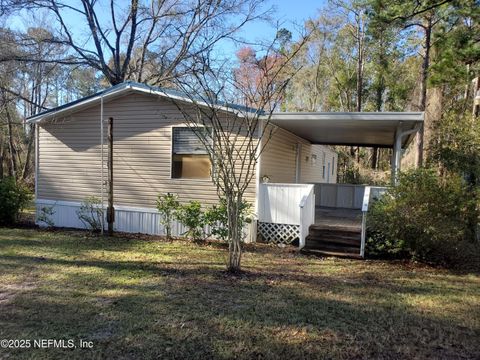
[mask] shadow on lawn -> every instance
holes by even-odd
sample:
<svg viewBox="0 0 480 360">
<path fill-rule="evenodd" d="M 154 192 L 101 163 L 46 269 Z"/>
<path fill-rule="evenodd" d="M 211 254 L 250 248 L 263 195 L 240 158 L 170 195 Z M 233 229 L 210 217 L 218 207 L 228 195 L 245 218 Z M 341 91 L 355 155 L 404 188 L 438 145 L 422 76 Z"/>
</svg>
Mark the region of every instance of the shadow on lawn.
<svg viewBox="0 0 480 360">
<path fill-rule="evenodd" d="M 239 275 L 231 275 L 223 271 L 225 265 L 220 262 L 191 260 L 187 262 L 177 261 L 122 261 L 67 259 L 61 259 L 42 256 L 8 255 L 0 255 L 0 265 L 11 268 L 20 267 L 27 267 L 31 268 L 41 265 L 48 266 L 52 265 L 81 268 L 98 268 L 112 272 L 141 272 L 148 276 L 175 276 L 181 278 L 196 278 L 200 276 L 207 276 L 215 280 L 237 284 L 262 282 L 268 284 L 278 282 L 294 282 L 302 286 L 315 287 L 322 290 L 330 290 L 337 287 L 348 288 L 351 292 L 368 289 L 377 292 L 384 292 L 398 296 L 405 294 L 423 294 L 435 296 L 448 296 L 458 294 L 464 290 L 461 286 L 478 284 L 475 280 L 462 279 L 462 283 L 455 287 L 433 286 L 400 284 L 390 280 L 389 277 L 375 275 L 370 273 L 325 275 L 321 273 L 314 275 L 302 272 L 268 268 L 262 271 L 259 267 L 252 267 Z M 108 286 L 108 277 L 103 285 Z"/>
<path fill-rule="evenodd" d="M 0 267 L 15 267 L 48 273 L 59 267 L 66 269 L 57 280 L 53 279 L 19 293 L 7 310 L 0 313 L 1 337 L 20 338 L 87 339 L 95 342 L 94 350 L 65 350 L 53 349 L 10 352 L 25 357 L 64 357 L 83 358 L 87 352 L 94 357 L 133 358 L 280 358 L 443 358 L 475 358 L 480 356 L 477 341 L 480 330 L 466 328 L 437 314 L 423 314 L 402 302 L 402 294 L 428 293 L 437 296 L 445 294 L 445 289 L 396 284 L 385 278 L 333 275 L 313 275 L 291 271 L 261 271 L 256 266 L 242 276 L 232 277 L 218 270 L 224 264 L 212 262 L 170 262 L 55 259 L 10 254 L 0 256 Z M 378 293 L 393 301 L 380 303 Z M 102 269 L 102 274 L 88 272 L 92 268 Z M 479 312 L 472 305 L 470 311 L 473 316 Z"/>
</svg>

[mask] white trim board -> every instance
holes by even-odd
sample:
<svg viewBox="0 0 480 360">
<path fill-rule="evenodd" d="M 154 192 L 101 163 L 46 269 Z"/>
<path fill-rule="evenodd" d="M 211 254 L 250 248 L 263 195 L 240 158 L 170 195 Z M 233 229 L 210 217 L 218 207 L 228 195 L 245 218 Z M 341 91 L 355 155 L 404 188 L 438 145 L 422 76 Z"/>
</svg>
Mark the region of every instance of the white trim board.
<svg viewBox="0 0 480 360">
<path fill-rule="evenodd" d="M 156 209 L 118 205 L 114 205 L 115 213 L 114 231 L 155 235 L 165 235 L 164 227 L 160 223 L 160 215 Z M 78 219 L 77 210 L 81 207 L 81 202 L 69 201 L 59 201 L 48 199 L 36 199 L 36 213 L 38 214 L 42 206 L 50 206 L 54 208 L 54 213 L 51 217 L 55 227 L 61 227 L 85 229 L 84 224 Z M 245 228 L 246 236 L 245 242 L 252 242 L 256 241 L 256 229 L 255 222 L 251 222 L 253 223 Z M 177 221 L 172 222 L 172 236 L 180 236 L 186 232 L 186 228 Z M 44 226 L 47 224 L 41 224 L 36 219 L 36 224 L 40 226 Z M 205 230 L 209 232 L 208 226 Z"/>
<path fill-rule="evenodd" d="M 49 199 L 39 199 L 35 200 L 35 204 L 50 205 L 69 206 L 73 206 L 80 207 L 81 203 L 81 202 L 53 200 Z M 132 207 L 133 206 L 115 205 L 114 203 L 114 208 L 117 210 L 132 211 L 136 211 L 152 213 L 158 213 L 158 210 L 154 208 Z"/>
</svg>

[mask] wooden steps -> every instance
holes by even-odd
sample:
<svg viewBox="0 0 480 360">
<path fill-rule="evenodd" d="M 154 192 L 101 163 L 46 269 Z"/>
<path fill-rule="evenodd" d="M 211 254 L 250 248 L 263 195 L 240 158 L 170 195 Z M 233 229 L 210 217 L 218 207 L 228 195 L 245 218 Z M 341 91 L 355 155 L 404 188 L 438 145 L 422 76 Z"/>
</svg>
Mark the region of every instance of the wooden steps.
<svg viewBox="0 0 480 360">
<path fill-rule="evenodd" d="M 349 253 L 330 251 L 304 248 L 300 251 L 304 254 L 309 255 L 323 256 L 321 257 L 328 256 L 357 259 L 362 259 L 362 258 L 359 253 Z"/>
<path fill-rule="evenodd" d="M 310 227 L 309 234 L 306 239 L 306 244 L 302 251 L 304 253 L 325 256 L 334 256 L 354 258 L 360 258 L 361 234 L 361 225 L 352 226 L 351 224 L 345 225 L 341 224 L 338 220 L 329 224 L 315 224 Z"/>
</svg>

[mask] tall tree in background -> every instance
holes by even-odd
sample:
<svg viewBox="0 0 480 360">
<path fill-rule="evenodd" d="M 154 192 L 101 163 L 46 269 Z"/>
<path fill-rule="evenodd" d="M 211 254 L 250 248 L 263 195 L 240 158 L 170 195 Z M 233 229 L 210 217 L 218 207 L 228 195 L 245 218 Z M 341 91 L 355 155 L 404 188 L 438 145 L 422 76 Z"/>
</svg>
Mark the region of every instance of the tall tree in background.
<svg viewBox="0 0 480 360">
<path fill-rule="evenodd" d="M 413 28 L 421 32 L 421 46 L 422 50 L 420 53 L 422 60 L 419 85 L 420 89 L 420 94 L 416 110 L 423 111 L 427 110 L 427 88 L 429 84 L 429 75 L 432 58 L 432 53 L 434 34 L 434 30 L 439 26 L 446 24 L 449 17 L 455 14 L 458 10 L 458 8 L 463 6 L 463 1 L 433 0 L 422 0 L 413 2 L 408 0 L 395 1 L 391 0 L 375 0 L 376 15 L 385 22 L 393 26 L 398 26 L 405 30 Z M 425 136 L 429 142 L 433 120 L 431 115 L 427 112 L 424 124 L 417 134 L 416 143 L 417 143 L 416 166 L 423 166 L 424 161 L 425 143 Z"/>
<path fill-rule="evenodd" d="M 362 111 L 364 88 L 364 74 L 366 50 L 366 39 L 367 17 L 366 13 L 367 9 L 365 2 L 360 0 L 350 0 L 350 2 L 334 0 L 330 0 L 332 4 L 336 6 L 344 15 L 347 20 L 346 28 L 354 41 L 353 54 L 356 64 L 356 100 L 355 111 L 360 112 Z M 359 164 L 360 148 L 355 149 L 352 145 L 350 148 L 350 154 L 353 158 L 356 154 L 356 160 Z"/>
<path fill-rule="evenodd" d="M 414 88 L 417 77 L 413 74 L 415 73 L 416 61 L 407 55 L 411 50 L 405 41 L 401 41 L 398 27 L 380 20 L 374 15 L 379 11 L 375 7 L 375 3 L 371 3 L 368 12 L 369 17 L 367 30 L 368 48 L 368 62 L 366 65 L 369 76 L 367 83 L 365 105 L 365 111 L 405 111 L 411 96 L 411 92 Z M 388 152 L 388 150 L 381 150 L 373 147 L 372 151 L 370 167 L 375 170 L 378 166 L 379 158 L 379 152 Z"/>
<path fill-rule="evenodd" d="M 332 5 L 338 9 L 336 10 L 341 12 L 346 22 L 345 26 L 355 45 L 352 49 L 354 58 L 356 63 L 356 98 L 355 111 L 362 112 L 364 84 L 364 74 L 366 50 L 367 9 L 367 2 L 360 0 L 352 0 L 348 1 L 330 0 L 331 5 Z"/>
<path fill-rule="evenodd" d="M 262 56 L 258 57 L 255 51 L 250 47 L 244 47 L 237 51 L 238 66 L 233 70 L 235 85 L 238 95 L 238 102 L 254 108 L 261 106 L 264 108 L 268 104 L 268 109 L 275 109 L 279 110 L 285 99 L 284 94 L 285 86 L 287 79 L 283 74 L 286 67 L 284 63 L 286 57 L 274 50 Z M 266 98 L 271 99 L 271 103 L 267 104 L 263 104 Z M 275 90 L 280 92 L 273 97 L 270 93 Z"/>
</svg>

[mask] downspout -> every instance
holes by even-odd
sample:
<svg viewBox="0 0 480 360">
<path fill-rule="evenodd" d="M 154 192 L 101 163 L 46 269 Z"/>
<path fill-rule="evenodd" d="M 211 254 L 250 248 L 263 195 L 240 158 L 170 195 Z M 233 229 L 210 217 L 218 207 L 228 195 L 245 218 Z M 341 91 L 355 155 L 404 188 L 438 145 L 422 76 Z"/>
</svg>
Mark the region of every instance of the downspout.
<svg viewBox="0 0 480 360">
<path fill-rule="evenodd" d="M 104 140 L 103 119 L 103 94 L 104 96 L 103 92 L 101 96 L 100 117 L 100 125 L 101 147 L 101 207 L 102 211 L 101 224 L 101 233 L 103 236 L 104 230 Z"/>
<path fill-rule="evenodd" d="M 256 213 L 258 218 L 259 204 L 259 195 L 260 191 L 261 173 L 260 175 L 261 167 L 261 162 L 262 154 L 261 152 L 262 148 L 263 136 L 264 128 L 263 130 L 264 123 L 262 119 L 258 119 L 257 121 L 259 122 L 258 127 L 258 142 L 256 152 L 257 159 L 256 169 L 255 167 L 256 175 L 256 195 L 255 208 L 255 212 Z"/>
<path fill-rule="evenodd" d="M 39 125 L 36 123 L 34 123 L 35 139 L 35 204 L 38 200 L 38 183 L 39 163 Z M 38 216 L 37 211 L 37 210 L 36 208 L 35 214 L 36 218 L 35 219 L 35 224 L 37 221 Z"/>
<path fill-rule="evenodd" d="M 256 189 L 255 204 L 255 208 L 254 215 L 256 219 L 253 223 L 250 228 L 250 242 L 256 242 L 257 236 L 257 231 L 258 221 L 260 217 L 259 211 L 260 207 L 260 192 L 261 172 L 260 174 L 261 168 L 262 148 L 264 129 L 264 122 L 262 119 L 258 119 L 258 131 L 257 129 L 258 136 L 258 140 L 257 147 L 256 151 L 257 161 L 255 168 L 255 181 Z"/>
<path fill-rule="evenodd" d="M 301 145 L 302 144 L 298 143 L 295 145 L 296 155 L 296 160 L 295 179 L 295 183 L 300 183 L 301 175 Z"/>
</svg>

